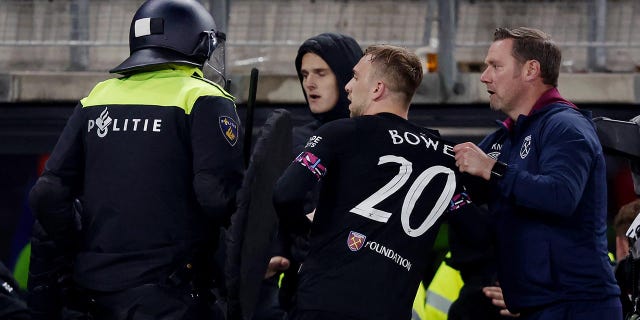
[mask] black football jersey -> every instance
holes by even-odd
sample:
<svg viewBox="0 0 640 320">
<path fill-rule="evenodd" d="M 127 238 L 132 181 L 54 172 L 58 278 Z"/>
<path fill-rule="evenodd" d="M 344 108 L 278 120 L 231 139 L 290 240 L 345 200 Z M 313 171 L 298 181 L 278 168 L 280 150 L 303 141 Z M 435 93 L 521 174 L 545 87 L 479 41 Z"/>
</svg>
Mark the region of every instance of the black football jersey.
<svg viewBox="0 0 640 320">
<path fill-rule="evenodd" d="M 297 307 L 301 310 L 323 310 L 341 313 L 345 316 L 366 319 L 410 319 L 413 300 L 424 270 L 429 262 L 428 255 L 443 217 L 460 213 L 473 207 L 459 179 L 452 148 L 454 144 L 443 141 L 435 131 L 421 127 L 393 114 L 383 113 L 375 115 L 333 121 L 318 129 L 278 182 L 274 195 L 274 202 L 283 226 L 293 230 L 306 227 L 302 207 L 305 192 L 322 180 L 321 192 L 311 229 L 311 249 L 299 272 L 300 280 L 297 295 Z"/>
</svg>

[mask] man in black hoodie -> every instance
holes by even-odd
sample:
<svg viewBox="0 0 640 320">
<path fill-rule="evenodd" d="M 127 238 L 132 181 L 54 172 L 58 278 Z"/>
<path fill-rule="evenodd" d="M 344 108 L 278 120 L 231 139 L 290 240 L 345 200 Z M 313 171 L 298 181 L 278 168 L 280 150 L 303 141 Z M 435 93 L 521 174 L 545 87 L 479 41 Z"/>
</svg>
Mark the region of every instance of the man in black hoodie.
<svg viewBox="0 0 640 320">
<path fill-rule="evenodd" d="M 305 146 L 313 132 L 325 123 L 338 119 L 349 117 L 347 92 L 343 89 L 352 76 L 352 69 L 363 55 L 363 51 L 359 45 L 351 36 L 335 33 L 323 33 L 305 40 L 299 48 L 295 61 L 296 70 L 303 90 L 304 95 L 314 120 L 293 130 L 293 142 L 292 159 L 296 157 Z M 282 309 L 288 309 L 292 301 L 297 281 L 297 271 L 307 252 L 308 244 L 306 237 L 289 235 L 281 235 L 282 245 L 270 262 L 266 282 L 270 282 L 275 289 L 277 279 L 274 275 L 280 271 L 286 270 L 280 290 L 280 304 Z M 305 212 L 310 214 L 310 219 L 315 208 L 319 187 L 307 194 L 305 205 Z M 274 313 L 257 310 L 256 315 Z"/>
<path fill-rule="evenodd" d="M 303 149 L 308 139 L 314 131 L 322 125 L 333 120 L 349 117 L 347 93 L 344 88 L 352 76 L 352 69 L 362 56 L 363 52 L 358 43 L 350 36 L 334 33 L 323 33 L 308 39 L 300 46 L 295 61 L 296 70 L 310 111 L 315 120 L 294 129 L 293 143 L 294 147 L 293 152 L 295 157 Z"/>
</svg>

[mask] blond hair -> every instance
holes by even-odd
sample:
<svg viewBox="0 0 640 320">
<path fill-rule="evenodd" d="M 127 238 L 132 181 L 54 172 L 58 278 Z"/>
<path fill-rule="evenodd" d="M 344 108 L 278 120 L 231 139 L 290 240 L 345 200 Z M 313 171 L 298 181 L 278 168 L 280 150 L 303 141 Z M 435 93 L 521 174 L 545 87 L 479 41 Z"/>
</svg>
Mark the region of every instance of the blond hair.
<svg viewBox="0 0 640 320">
<path fill-rule="evenodd" d="M 407 105 L 411 100 L 422 80 L 423 76 L 422 68 L 420 60 L 414 53 L 404 48 L 388 45 L 372 45 L 365 50 L 365 56 L 370 55 L 370 61 L 375 67 L 374 74 L 381 77 L 387 81 L 386 85 L 393 91 L 404 94 Z"/>
</svg>

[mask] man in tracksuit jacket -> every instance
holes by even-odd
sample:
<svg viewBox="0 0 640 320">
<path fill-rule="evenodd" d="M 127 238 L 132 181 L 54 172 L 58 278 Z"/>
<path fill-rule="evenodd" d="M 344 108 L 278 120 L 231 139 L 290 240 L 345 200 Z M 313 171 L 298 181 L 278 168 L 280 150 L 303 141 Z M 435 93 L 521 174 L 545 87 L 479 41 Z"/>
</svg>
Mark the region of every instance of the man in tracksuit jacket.
<svg viewBox="0 0 640 320">
<path fill-rule="evenodd" d="M 489 91 L 491 108 L 504 112 L 508 117 L 497 131 L 487 137 L 477 146 L 469 142 L 455 146 L 456 160 L 460 171 L 482 178 L 486 195 L 480 187 L 470 190 L 476 203 L 484 197 L 495 220 L 498 254 L 498 280 L 504 294 L 504 301 L 511 312 L 520 312 L 523 319 L 622 319 L 618 288 L 607 255 L 606 224 L 607 198 L 605 164 L 602 150 L 589 113 L 577 109 L 575 105 L 562 98 L 556 88 L 561 55 L 559 50 L 546 34 L 538 30 L 527 28 L 507 29 L 498 27 L 485 61 L 487 68 L 480 78 Z M 492 298 L 501 298 L 500 292 L 492 291 Z"/>
<path fill-rule="evenodd" d="M 203 78 L 202 69 L 216 46 L 215 23 L 209 12 L 196 0 L 148 0 L 135 13 L 131 26 L 130 40 L 131 56 L 111 71 L 123 76 L 99 83 L 75 108 L 30 196 L 31 204 L 42 227 L 65 252 L 74 254 L 73 279 L 87 298 L 87 311 L 95 319 L 219 319 L 211 307 L 212 257 L 217 245 L 218 231 L 229 219 L 235 208 L 235 195 L 243 176 L 242 148 L 240 124 L 233 99 L 223 88 Z M 72 210 L 74 199 L 80 199 L 79 222 Z"/>
</svg>

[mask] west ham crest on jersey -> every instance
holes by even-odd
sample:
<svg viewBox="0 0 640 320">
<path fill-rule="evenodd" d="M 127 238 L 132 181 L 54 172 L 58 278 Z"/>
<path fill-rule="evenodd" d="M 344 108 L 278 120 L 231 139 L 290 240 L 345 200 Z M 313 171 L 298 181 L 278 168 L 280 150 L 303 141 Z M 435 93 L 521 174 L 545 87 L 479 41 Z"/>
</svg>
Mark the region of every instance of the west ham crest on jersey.
<svg viewBox="0 0 640 320">
<path fill-rule="evenodd" d="M 226 116 L 221 116 L 219 119 L 219 126 L 222 132 L 224 137 L 231 146 L 233 146 L 237 143 L 238 137 L 238 126 L 234 120 L 230 117 Z"/>
<path fill-rule="evenodd" d="M 525 138 L 520 151 L 520 155 L 521 159 L 525 159 L 528 154 L 529 154 L 531 147 L 532 138 L 531 135 L 529 135 Z"/>
<path fill-rule="evenodd" d="M 366 240 L 366 236 L 357 232 L 351 231 L 350 232 L 348 236 L 347 243 L 347 244 L 350 250 L 352 251 L 356 251 L 360 250 L 363 246 Z"/>
</svg>

